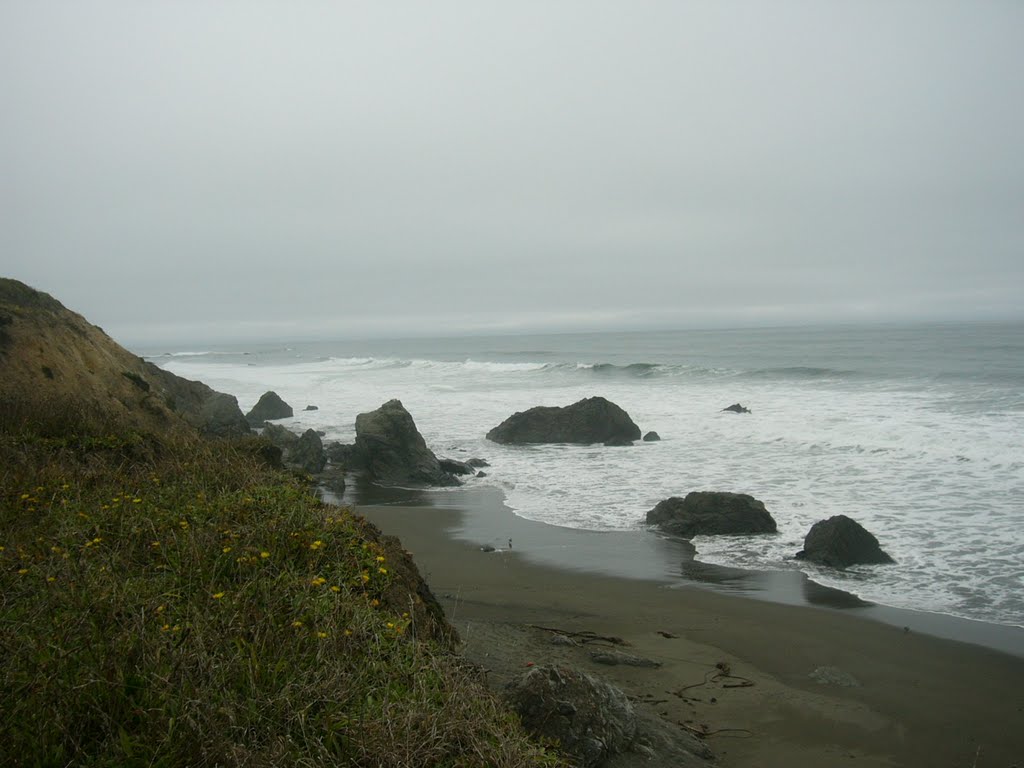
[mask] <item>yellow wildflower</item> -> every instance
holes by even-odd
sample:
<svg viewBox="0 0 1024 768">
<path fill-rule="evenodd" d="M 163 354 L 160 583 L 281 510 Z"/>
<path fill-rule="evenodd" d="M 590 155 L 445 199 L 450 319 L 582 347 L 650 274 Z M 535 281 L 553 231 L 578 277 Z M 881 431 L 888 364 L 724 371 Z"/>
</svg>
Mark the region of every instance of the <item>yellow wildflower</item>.
<svg viewBox="0 0 1024 768">
<path fill-rule="evenodd" d="M 319 586 L 323 585 L 326 581 L 326 579 L 322 577 L 317 577 L 311 580 L 311 585 L 315 586 Z"/>
<path fill-rule="evenodd" d="M 263 559 L 267 559 L 270 557 L 270 553 L 267 551 L 262 551 L 259 556 Z"/>
<path fill-rule="evenodd" d="M 24 568 L 18 570 L 18 574 L 20 575 L 24 575 L 28 573 L 28 569 Z"/>
<path fill-rule="evenodd" d="M 322 547 L 322 542 L 321 540 L 317 540 L 310 544 L 310 549 L 315 551 Z"/>
<path fill-rule="evenodd" d="M 158 548 L 162 545 L 160 541 L 152 541 L 150 546 L 153 548 Z"/>
<path fill-rule="evenodd" d="M 386 575 L 388 573 L 387 569 L 382 567 L 378 569 L 378 573 Z"/>
<path fill-rule="evenodd" d="M 321 631 L 316 632 L 317 636 L 317 637 L 323 639 L 328 637 L 328 633 Z"/>
<path fill-rule="evenodd" d="M 385 562 L 385 557 L 383 556 L 377 556 L 376 559 L 377 562 L 381 563 Z"/>
<path fill-rule="evenodd" d="M 223 591 L 221 592 L 215 593 L 211 595 L 212 598 L 218 600 L 222 598 L 225 594 Z"/>
<path fill-rule="evenodd" d="M 298 620 L 296 620 L 291 623 L 292 628 L 293 627 L 298 628 L 303 626 L 303 622 Z"/>
<path fill-rule="evenodd" d="M 226 546 L 222 548 L 222 552 L 226 554 L 227 553 L 228 553 L 233 549 L 229 546 Z"/>
<path fill-rule="evenodd" d="M 340 586 L 336 585 L 332 585 L 330 588 L 331 592 L 339 593 L 341 590 Z"/>
<path fill-rule="evenodd" d="M 50 576 L 46 578 L 47 582 L 52 583 L 56 581 L 56 578 L 52 576 Z"/>
</svg>

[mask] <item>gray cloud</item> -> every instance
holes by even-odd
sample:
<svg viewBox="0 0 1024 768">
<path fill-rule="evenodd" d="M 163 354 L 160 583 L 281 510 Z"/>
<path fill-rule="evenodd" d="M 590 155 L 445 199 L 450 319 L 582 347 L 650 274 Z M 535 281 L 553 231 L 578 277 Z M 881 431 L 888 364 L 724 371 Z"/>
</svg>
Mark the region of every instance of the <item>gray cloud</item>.
<svg viewBox="0 0 1024 768">
<path fill-rule="evenodd" d="M 1024 7 L 1012 2 L 813 3 L 792 1 L 766 3 L 394 3 L 11 3 L 0 6 L 0 148 L 3 272 L 45 289 L 121 338 L 133 341 L 179 336 L 404 333 L 903 318 L 1021 316 L 1024 278 L 1024 156 L 1019 137 L 1024 134 Z"/>
</svg>

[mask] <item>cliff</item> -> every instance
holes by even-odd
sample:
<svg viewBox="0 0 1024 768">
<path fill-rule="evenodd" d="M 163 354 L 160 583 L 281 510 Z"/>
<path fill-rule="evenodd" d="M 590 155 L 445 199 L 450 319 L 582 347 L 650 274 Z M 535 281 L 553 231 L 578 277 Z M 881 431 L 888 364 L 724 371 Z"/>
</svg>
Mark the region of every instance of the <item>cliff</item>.
<svg viewBox="0 0 1024 768">
<path fill-rule="evenodd" d="M 15 280 L 0 278 L 0 412 L 7 428 L 28 426 L 46 432 L 83 431 L 97 433 L 126 430 L 153 435 L 187 435 L 196 432 L 205 436 L 229 437 L 249 434 L 249 429 L 234 397 L 217 392 L 199 382 L 182 379 L 147 362 L 117 344 L 105 332 L 48 295 Z"/>
</svg>

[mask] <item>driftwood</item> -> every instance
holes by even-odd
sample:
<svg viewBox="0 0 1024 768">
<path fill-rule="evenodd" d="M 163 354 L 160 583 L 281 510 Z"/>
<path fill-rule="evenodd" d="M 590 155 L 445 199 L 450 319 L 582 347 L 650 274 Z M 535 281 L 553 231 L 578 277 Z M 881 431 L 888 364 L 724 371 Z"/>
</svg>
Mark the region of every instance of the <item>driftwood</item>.
<svg viewBox="0 0 1024 768">
<path fill-rule="evenodd" d="M 729 664 L 725 662 L 719 662 L 714 669 L 706 672 L 703 680 L 669 692 L 677 697 L 685 699 L 684 691 L 714 683 L 720 683 L 723 688 L 744 688 L 754 686 L 754 682 L 746 678 L 732 674 Z"/>
<path fill-rule="evenodd" d="M 676 721 L 676 724 L 695 736 L 699 738 L 705 738 L 723 733 L 744 733 L 748 738 L 753 736 L 753 732 L 748 729 L 738 728 L 724 728 L 711 730 L 704 723 L 698 728 L 694 727 L 680 721 Z"/>
<path fill-rule="evenodd" d="M 630 644 L 621 638 L 613 636 L 603 636 L 587 630 L 578 632 L 573 632 L 557 628 L 540 626 L 530 624 L 529 627 L 576 639 L 582 644 L 594 642 L 604 642 L 619 646 L 627 646 Z"/>
</svg>

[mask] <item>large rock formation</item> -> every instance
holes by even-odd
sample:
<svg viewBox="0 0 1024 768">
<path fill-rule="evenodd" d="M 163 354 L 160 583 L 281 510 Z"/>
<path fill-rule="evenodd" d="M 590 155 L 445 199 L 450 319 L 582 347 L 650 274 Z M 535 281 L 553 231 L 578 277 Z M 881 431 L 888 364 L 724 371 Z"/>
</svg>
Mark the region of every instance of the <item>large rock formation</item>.
<svg viewBox="0 0 1024 768">
<path fill-rule="evenodd" d="M 487 439 L 504 444 L 563 443 L 588 444 L 638 440 L 641 436 L 640 429 L 623 409 L 602 397 L 591 397 L 564 407 L 538 406 L 523 412 L 517 412 L 487 433 Z"/>
<path fill-rule="evenodd" d="M 175 434 L 226 437 L 248 434 L 250 430 L 233 396 L 217 392 L 202 383 L 186 380 L 147 362 L 124 349 L 102 331 L 52 297 L 15 280 L 0 278 L 0 410 L 10 427 L 17 427 L 19 421 L 31 421 L 37 431 L 64 434 L 71 432 L 107 432 L 122 429 L 164 436 Z"/>
<path fill-rule="evenodd" d="M 646 514 L 646 523 L 655 525 L 667 533 L 685 538 L 702 535 L 775 533 L 777 529 L 776 523 L 762 502 L 746 494 L 723 492 L 691 492 L 685 498 L 671 497 L 660 502 Z"/>
<path fill-rule="evenodd" d="M 399 400 L 395 399 L 386 403 L 376 410 L 358 415 L 356 419 L 356 437 L 352 453 L 353 462 L 365 472 L 372 481 L 380 485 L 401 486 L 454 486 L 460 484 L 459 480 L 442 469 L 436 456 L 427 446 L 422 436 L 418 431 L 412 417 Z"/>
<path fill-rule="evenodd" d="M 796 559 L 804 559 L 831 567 L 842 568 L 856 564 L 889 564 L 895 561 L 880 548 L 877 538 L 852 519 L 844 515 L 837 515 L 813 524 L 805 538 L 803 550 L 796 554 Z"/>
<path fill-rule="evenodd" d="M 276 392 L 268 391 L 262 395 L 257 403 L 245 416 L 251 426 L 256 427 L 264 426 L 266 421 L 293 417 L 293 408 L 282 400 Z"/>
</svg>

